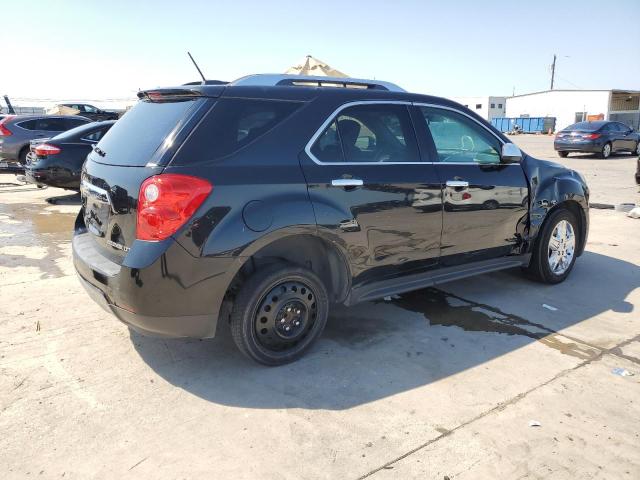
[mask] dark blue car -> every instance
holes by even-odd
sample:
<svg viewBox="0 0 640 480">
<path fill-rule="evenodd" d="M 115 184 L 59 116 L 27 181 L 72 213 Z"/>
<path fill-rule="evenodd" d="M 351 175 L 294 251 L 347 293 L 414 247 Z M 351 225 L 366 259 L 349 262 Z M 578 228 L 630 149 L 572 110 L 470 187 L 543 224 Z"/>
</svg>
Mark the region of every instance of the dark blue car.
<svg viewBox="0 0 640 480">
<path fill-rule="evenodd" d="M 597 154 L 602 158 L 607 158 L 614 152 L 629 152 L 640 156 L 640 134 L 621 122 L 605 121 L 593 121 L 591 122 L 579 122 L 563 129 L 555 136 L 554 147 L 560 157 L 566 158 L 570 152 L 593 153 Z"/>
</svg>

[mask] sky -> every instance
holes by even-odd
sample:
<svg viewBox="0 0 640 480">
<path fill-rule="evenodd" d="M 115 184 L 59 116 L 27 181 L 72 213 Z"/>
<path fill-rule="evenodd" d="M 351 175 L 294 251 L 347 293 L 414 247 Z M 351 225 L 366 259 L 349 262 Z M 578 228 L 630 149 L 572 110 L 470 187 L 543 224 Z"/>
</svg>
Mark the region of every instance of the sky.
<svg viewBox="0 0 640 480">
<path fill-rule="evenodd" d="M 640 0 L 574 1 L 470 1 L 450 0 L 430 1 L 326 0 L 320 1 L 191 1 L 93 1 L 58 1 L 0 0 L 0 43 L 3 47 L 0 64 L 0 92 L 16 99 L 45 99 L 65 100 L 134 98 L 138 89 L 180 84 L 200 79 L 185 52 L 190 50 L 208 79 L 232 80 L 246 74 L 283 72 L 309 54 L 354 77 L 392 81 L 410 91 L 441 96 L 509 95 L 549 89 L 552 55 L 557 53 L 556 88 L 579 89 L 640 89 Z"/>
</svg>

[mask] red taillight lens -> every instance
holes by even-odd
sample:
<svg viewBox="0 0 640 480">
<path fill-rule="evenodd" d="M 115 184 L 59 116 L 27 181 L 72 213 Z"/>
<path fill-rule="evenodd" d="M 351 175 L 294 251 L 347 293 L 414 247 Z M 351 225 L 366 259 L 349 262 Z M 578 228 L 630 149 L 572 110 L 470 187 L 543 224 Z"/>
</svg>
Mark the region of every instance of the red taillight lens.
<svg viewBox="0 0 640 480">
<path fill-rule="evenodd" d="M 138 199 L 137 224 L 136 238 L 140 240 L 155 241 L 164 240 L 177 231 L 195 212 L 207 197 L 213 188 L 209 182 L 201 178 L 178 174 L 161 174 L 146 179 L 141 186 Z"/>
<path fill-rule="evenodd" d="M 44 143 L 46 144 L 40 144 L 34 147 L 34 153 L 39 156 L 55 155 L 60 153 L 62 151 L 59 147 Z"/>
<path fill-rule="evenodd" d="M 11 136 L 13 133 L 4 125 L 6 121 L 13 117 L 11 116 L 7 116 L 0 120 L 0 136 Z"/>
<path fill-rule="evenodd" d="M 588 139 L 596 139 L 602 136 L 600 135 L 602 134 L 595 133 L 591 133 L 593 134 L 585 134 L 584 133 L 583 138 Z"/>
</svg>

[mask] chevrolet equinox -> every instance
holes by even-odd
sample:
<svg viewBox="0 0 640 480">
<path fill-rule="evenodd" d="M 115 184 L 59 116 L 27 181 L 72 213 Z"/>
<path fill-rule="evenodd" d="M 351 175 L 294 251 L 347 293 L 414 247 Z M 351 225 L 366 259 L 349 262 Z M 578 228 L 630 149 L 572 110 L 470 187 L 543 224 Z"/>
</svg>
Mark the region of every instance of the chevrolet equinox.
<svg viewBox="0 0 640 480">
<path fill-rule="evenodd" d="M 73 242 L 74 263 L 81 282 L 94 300 L 130 327 L 147 334 L 175 337 L 214 337 L 218 324 L 229 324 L 235 343 L 245 355 L 265 365 L 278 365 L 298 359 L 323 332 L 331 304 L 351 305 L 483 273 L 518 267 L 540 282 L 559 283 L 567 277 L 584 249 L 588 230 L 588 188 L 581 175 L 560 165 L 527 156 L 491 125 L 461 105 L 442 98 L 409 93 L 389 82 L 276 75 L 252 75 L 224 85 L 187 85 L 139 92 L 139 102 L 111 128 L 88 155 L 81 174 L 82 207 L 76 221 Z"/>
</svg>

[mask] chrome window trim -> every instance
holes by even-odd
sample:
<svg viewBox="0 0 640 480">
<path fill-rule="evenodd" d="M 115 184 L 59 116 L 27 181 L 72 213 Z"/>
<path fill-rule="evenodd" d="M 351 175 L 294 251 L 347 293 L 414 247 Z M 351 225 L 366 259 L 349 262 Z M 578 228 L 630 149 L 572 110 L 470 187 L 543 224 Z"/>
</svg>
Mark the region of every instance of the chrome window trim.
<svg viewBox="0 0 640 480">
<path fill-rule="evenodd" d="M 312 154 L 311 149 L 314 143 L 341 111 L 351 106 L 377 104 L 394 104 L 415 106 L 419 107 L 421 106 L 449 110 L 464 116 L 468 118 L 494 136 L 500 143 L 501 147 L 505 144 L 514 142 L 506 142 L 494 132 L 481 123 L 476 119 L 458 109 L 441 105 L 420 102 L 372 100 L 370 101 L 357 101 L 345 103 L 339 107 L 328 117 L 314 134 L 304 148 L 305 152 L 313 162 L 319 165 L 375 165 L 379 166 L 390 165 L 435 165 L 439 164 L 454 165 L 490 165 L 473 162 L 428 162 L 424 161 L 416 162 L 323 162 L 318 159 Z M 500 165 L 519 165 L 519 163 L 500 163 Z"/>
</svg>

